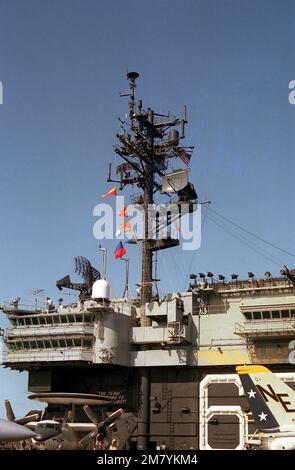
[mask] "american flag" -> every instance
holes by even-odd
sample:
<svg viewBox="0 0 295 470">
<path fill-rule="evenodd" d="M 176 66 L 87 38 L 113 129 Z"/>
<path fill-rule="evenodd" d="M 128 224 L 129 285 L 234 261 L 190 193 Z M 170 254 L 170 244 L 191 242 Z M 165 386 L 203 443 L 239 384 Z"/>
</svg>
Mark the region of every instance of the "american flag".
<svg viewBox="0 0 295 470">
<path fill-rule="evenodd" d="M 191 154 L 187 153 L 184 149 L 182 149 L 178 156 L 180 157 L 183 162 L 186 166 L 189 166 L 191 157 Z"/>
</svg>

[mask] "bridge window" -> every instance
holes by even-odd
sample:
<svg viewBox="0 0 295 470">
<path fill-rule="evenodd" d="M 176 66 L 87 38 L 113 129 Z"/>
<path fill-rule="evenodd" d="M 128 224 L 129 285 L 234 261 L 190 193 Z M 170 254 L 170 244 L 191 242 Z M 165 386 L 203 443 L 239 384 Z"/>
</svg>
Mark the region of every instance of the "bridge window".
<svg viewBox="0 0 295 470">
<path fill-rule="evenodd" d="M 262 314 L 262 318 L 265 319 L 270 319 L 271 317 L 271 312 L 269 311 L 263 311 Z"/>
<path fill-rule="evenodd" d="M 260 320 L 261 318 L 261 312 L 253 312 L 253 319 L 256 320 Z"/>
<path fill-rule="evenodd" d="M 84 317 L 84 322 L 86 322 L 90 323 L 94 321 L 93 315 L 85 314 Z M 294 314 L 295 316 L 295 312 L 294 310 Z"/>
<path fill-rule="evenodd" d="M 83 341 L 83 346 L 86 347 L 90 347 L 88 348 L 92 347 L 92 339 L 90 338 L 84 338 Z"/>
<path fill-rule="evenodd" d="M 281 317 L 284 318 L 288 318 L 290 317 L 290 313 L 289 310 L 282 310 L 281 313 Z"/>
<path fill-rule="evenodd" d="M 286 309 L 282 310 L 278 310 L 257 312 L 243 312 L 244 317 L 247 321 L 256 320 L 262 320 L 260 319 L 267 320 L 287 319 L 294 318 L 295 316 L 295 309 Z"/>
<path fill-rule="evenodd" d="M 247 321 L 248 320 L 252 320 L 252 312 L 245 312 L 244 315 Z"/>
</svg>

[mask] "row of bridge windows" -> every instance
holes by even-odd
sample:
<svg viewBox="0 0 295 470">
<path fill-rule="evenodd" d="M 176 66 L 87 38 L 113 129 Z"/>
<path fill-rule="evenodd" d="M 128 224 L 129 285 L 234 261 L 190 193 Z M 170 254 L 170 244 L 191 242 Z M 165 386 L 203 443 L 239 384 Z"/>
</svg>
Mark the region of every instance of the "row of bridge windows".
<svg viewBox="0 0 295 470">
<path fill-rule="evenodd" d="M 9 318 L 13 326 L 31 326 L 59 324 L 70 323 L 92 323 L 94 320 L 94 315 L 89 313 L 79 314 L 66 314 L 60 315 L 57 313 L 53 314 L 48 314 L 36 315 L 28 317 L 21 317 Z"/>
<path fill-rule="evenodd" d="M 295 318 L 295 309 L 283 309 L 281 310 L 265 311 L 243 312 L 244 316 L 245 316 L 246 320 L 275 320 Z"/>
<path fill-rule="evenodd" d="M 92 348 L 93 342 L 93 338 L 86 338 L 64 338 L 56 339 L 36 340 L 20 341 L 22 340 L 7 342 L 6 344 L 9 350 L 17 350 L 40 349 L 54 349 L 79 347 L 86 348 Z"/>
</svg>

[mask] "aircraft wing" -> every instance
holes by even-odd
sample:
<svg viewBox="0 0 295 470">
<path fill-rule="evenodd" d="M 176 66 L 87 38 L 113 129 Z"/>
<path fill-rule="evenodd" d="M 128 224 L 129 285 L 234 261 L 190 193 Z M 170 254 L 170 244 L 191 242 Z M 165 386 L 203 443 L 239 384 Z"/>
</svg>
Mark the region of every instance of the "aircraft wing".
<svg viewBox="0 0 295 470">
<path fill-rule="evenodd" d="M 73 423 L 69 422 L 71 423 L 67 423 L 68 428 L 69 427 L 74 431 L 79 432 L 83 432 L 87 433 L 92 431 L 96 429 L 96 426 L 92 423 Z M 25 427 L 30 428 L 28 429 L 34 430 L 38 422 L 37 422 L 31 421 L 33 422 L 26 423 Z"/>
<path fill-rule="evenodd" d="M 26 422 L 25 427 L 26 427 L 30 429 L 34 430 L 38 423 L 38 421 L 31 421 L 27 423 Z"/>
<path fill-rule="evenodd" d="M 73 431 L 80 432 L 85 432 L 87 433 L 92 431 L 96 429 L 96 427 L 94 423 L 67 423 L 67 427 L 68 425 Z"/>
</svg>

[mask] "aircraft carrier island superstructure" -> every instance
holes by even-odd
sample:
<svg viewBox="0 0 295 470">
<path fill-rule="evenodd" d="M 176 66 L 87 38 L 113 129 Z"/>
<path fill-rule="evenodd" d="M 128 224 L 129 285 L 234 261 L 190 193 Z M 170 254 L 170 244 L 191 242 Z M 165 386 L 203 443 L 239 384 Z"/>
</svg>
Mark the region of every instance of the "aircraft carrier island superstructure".
<svg viewBox="0 0 295 470">
<path fill-rule="evenodd" d="M 295 368 L 292 342 L 295 330 L 295 277 L 293 271 L 283 270 L 280 277 L 273 277 L 268 271 L 263 279 L 257 279 L 251 272 L 246 280 L 241 280 L 233 274 L 228 282 L 222 275 L 217 280 L 212 273 L 191 275 L 186 292 L 168 294 L 162 298 L 154 294 L 150 288 L 153 281 L 150 254 L 157 248 L 167 249 L 177 242 L 170 238 L 163 240 L 143 243 L 143 271 L 140 295 L 136 298 L 109 298 L 109 284 L 103 277 L 97 276 L 87 293 L 85 286 L 72 284 L 69 277 L 62 279 L 58 286 L 78 289 L 81 293 L 79 300 L 69 305 L 25 308 L 17 301 L 12 305 L 1 306 L 12 326 L 3 335 L 8 350 L 4 360 L 5 367 L 29 373 L 28 391 L 37 393 L 58 392 L 97 394 L 114 397 L 115 403 L 136 416 L 137 426 L 130 439 L 130 448 L 147 449 L 243 449 L 249 437 L 256 429 L 249 410 L 242 386 L 234 367 L 239 364 L 266 364 L 295 389 Z M 138 120 L 142 129 L 153 130 L 155 140 L 161 124 L 155 126 L 150 109 L 147 122 L 139 102 Z M 127 162 L 121 170 L 124 176 L 120 183 L 132 180 L 132 172 L 140 169 Z M 134 101 L 135 73 L 129 73 L 131 83 L 130 116 L 135 116 Z M 192 185 L 188 184 L 188 201 L 196 198 Z M 145 199 L 149 202 L 149 192 L 141 181 Z M 160 145 L 154 143 L 153 153 L 161 152 Z M 185 192 L 182 187 L 178 192 L 181 200 Z M 47 407 L 48 416 L 53 410 L 53 404 Z M 170 133 L 170 141 L 179 137 Z M 120 140 L 130 141 L 128 134 Z M 151 169 L 146 168 L 149 179 Z M 168 142 L 167 148 L 175 145 Z"/>
<path fill-rule="evenodd" d="M 266 364 L 292 385 L 295 380 L 295 366 L 289 363 L 289 344 L 294 335 L 295 319 L 294 285 L 287 277 L 271 279 L 208 283 L 203 280 L 192 285 L 189 292 L 167 295 L 166 299 L 146 303 L 146 315 L 151 321 L 151 326 L 137 326 L 140 310 L 137 300 L 114 299 L 107 305 L 91 300 L 63 307 L 50 312 L 24 311 L 12 307 L 4 309 L 13 327 L 5 332 L 5 342 L 8 348 L 4 366 L 14 369 L 29 371 L 29 392 L 61 391 L 105 394 L 116 397 L 116 403 L 137 414 L 141 398 L 138 371 L 144 366 L 149 372 L 147 439 L 149 448 L 164 446 L 169 449 L 226 449 L 243 448 L 245 442 L 255 430 L 241 384 L 235 371 L 235 364 Z M 132 438 L 134 443 L 138 440 L 135 434 Z"/>
</svg>

